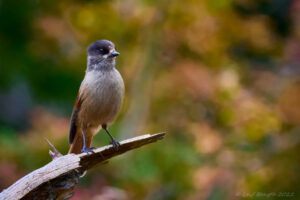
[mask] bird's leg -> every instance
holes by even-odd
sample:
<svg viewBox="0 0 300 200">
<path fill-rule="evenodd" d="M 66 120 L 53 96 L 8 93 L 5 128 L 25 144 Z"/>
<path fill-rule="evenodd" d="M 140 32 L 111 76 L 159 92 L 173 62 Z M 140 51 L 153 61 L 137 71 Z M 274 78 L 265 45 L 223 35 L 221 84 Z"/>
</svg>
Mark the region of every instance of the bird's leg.
<svg viewBox="0 0 300 200">
<path fill-rule="evenodd" d="M 95 149 L 93 147 L 91 148 L 87 148 L 86 144 L 85 133 L 85 128 L 82 132 L 83 142 L 83 147 L 81 151 L 81 153 L 85 152 L 83 153 L 89 153 L 90 152 L 94 153 L 95 152 L 91 149 Z"/>
<path fill-rule="evenodd" d="M 105 124 L 103 125 L 102 126 L 103 130 L 104 129 L 111 139 L 111 143 L 115 149 L 117 151 L 120 145 L 120 143 L 114 139 L 112 135 L 110 133 L 107 128 L 107 125 Z"/>
</svg>

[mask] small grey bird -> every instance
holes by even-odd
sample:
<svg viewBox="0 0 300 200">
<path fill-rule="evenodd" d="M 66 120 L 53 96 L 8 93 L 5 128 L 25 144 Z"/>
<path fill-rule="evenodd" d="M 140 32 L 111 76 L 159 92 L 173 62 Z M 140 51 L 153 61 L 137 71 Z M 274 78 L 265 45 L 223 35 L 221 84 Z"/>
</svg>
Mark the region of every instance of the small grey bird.
<svg viewBox="0 0 300 200">
<path fill-rule="evenodd" d="M 124 95 L 124 83 L 122 78 L 115 66 L 116 58 L 119 54 L 116 50 L 114 44 L 107 40 L 100 40 L 93 43 L 88 47 L 87 52 L 88 56 L 87 61 L 87 68 L 85 76 L 81 84 L 73 110 L 71 118 L 69 137 L 70 148 L 68 153 L 73 153 L 77 154 L 83 152 L 92 152 L 92 148 L 90 148 L 91 142 L 93 137 L 102 127 L 107 133 L 111 139 L 113 147 L 117 150 L 120 144 L 114 139 L 107 129 L 108 125 L 114 122 L 115 119 L 120 110 Z"/>
</svg>

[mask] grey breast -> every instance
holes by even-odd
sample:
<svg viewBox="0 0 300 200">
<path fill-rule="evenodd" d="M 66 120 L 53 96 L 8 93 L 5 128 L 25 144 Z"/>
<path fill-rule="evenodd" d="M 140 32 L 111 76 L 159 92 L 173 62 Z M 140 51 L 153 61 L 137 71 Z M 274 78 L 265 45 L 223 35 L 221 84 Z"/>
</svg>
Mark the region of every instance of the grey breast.
<svg viewBox="0 0 300 200">
<path fill-rule="evenodd" d="M 87 72 L 85 79 L 85 83 L 87 86 L 88 93 L 86 97 L 90 103 L 86 105 L 87 113 L 89 119 L 89 123 L 101 124 L 106 123 L 108 124 L 113 122 L 117 115 L 120 110 L 122 104 L 124 93 L 124 85 L 123 80 L 119 72 L 115 69 L 103 72 Z"/>
</svg>

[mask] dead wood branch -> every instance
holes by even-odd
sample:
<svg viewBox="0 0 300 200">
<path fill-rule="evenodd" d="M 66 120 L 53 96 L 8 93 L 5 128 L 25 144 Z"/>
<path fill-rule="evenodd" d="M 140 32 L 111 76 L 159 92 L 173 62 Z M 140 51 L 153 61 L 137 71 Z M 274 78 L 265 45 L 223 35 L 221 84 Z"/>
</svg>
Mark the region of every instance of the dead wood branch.
<svg viewBox="0 0 300 200">
<path fill-rule="evenodd" d="M 0 199 L 10 200 L 23 199 L 69 199 L 73 194 L 73 190 L 78 183 L 79 179 L 83 172 L 99 164 L 104 162 L 113 157 L 124 153 L 128 151 L 159 140 L 163 139 L 166 133 L 159 133 L 157 134 L 149 135 L 144 135 L 125 140 L 120 142 L 119 150 L 117 151 L 110 145 L 105 146 L 100 148 L 94 149 L 94 153 L 70 154 L 63 156 L 54 148 L 49 141 L 47 141 L 54 151 L 49 152 L 51 156 L 54 160 L 41 168 L 34 171 L 20 179 L 8 188 L 0 193 Z"/>
</svg>

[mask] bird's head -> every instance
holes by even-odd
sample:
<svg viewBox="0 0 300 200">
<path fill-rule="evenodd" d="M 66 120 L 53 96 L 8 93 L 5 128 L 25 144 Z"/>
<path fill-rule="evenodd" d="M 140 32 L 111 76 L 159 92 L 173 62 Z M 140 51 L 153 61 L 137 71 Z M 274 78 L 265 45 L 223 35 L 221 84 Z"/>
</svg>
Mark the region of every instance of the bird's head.
<svg viewBox="0 0 300 200">
<path fill-rule="evenodd" d="M 88 68 L 98 69 L 102 69 L 107 68 L 114 67 L 116 58 L 119 54 L 116 50 L 114 45 L 111 41 L 105 40 L 99 40 L 94 42 L 88 47 L 87 51 L 88 55 Z"/>
</svg>

